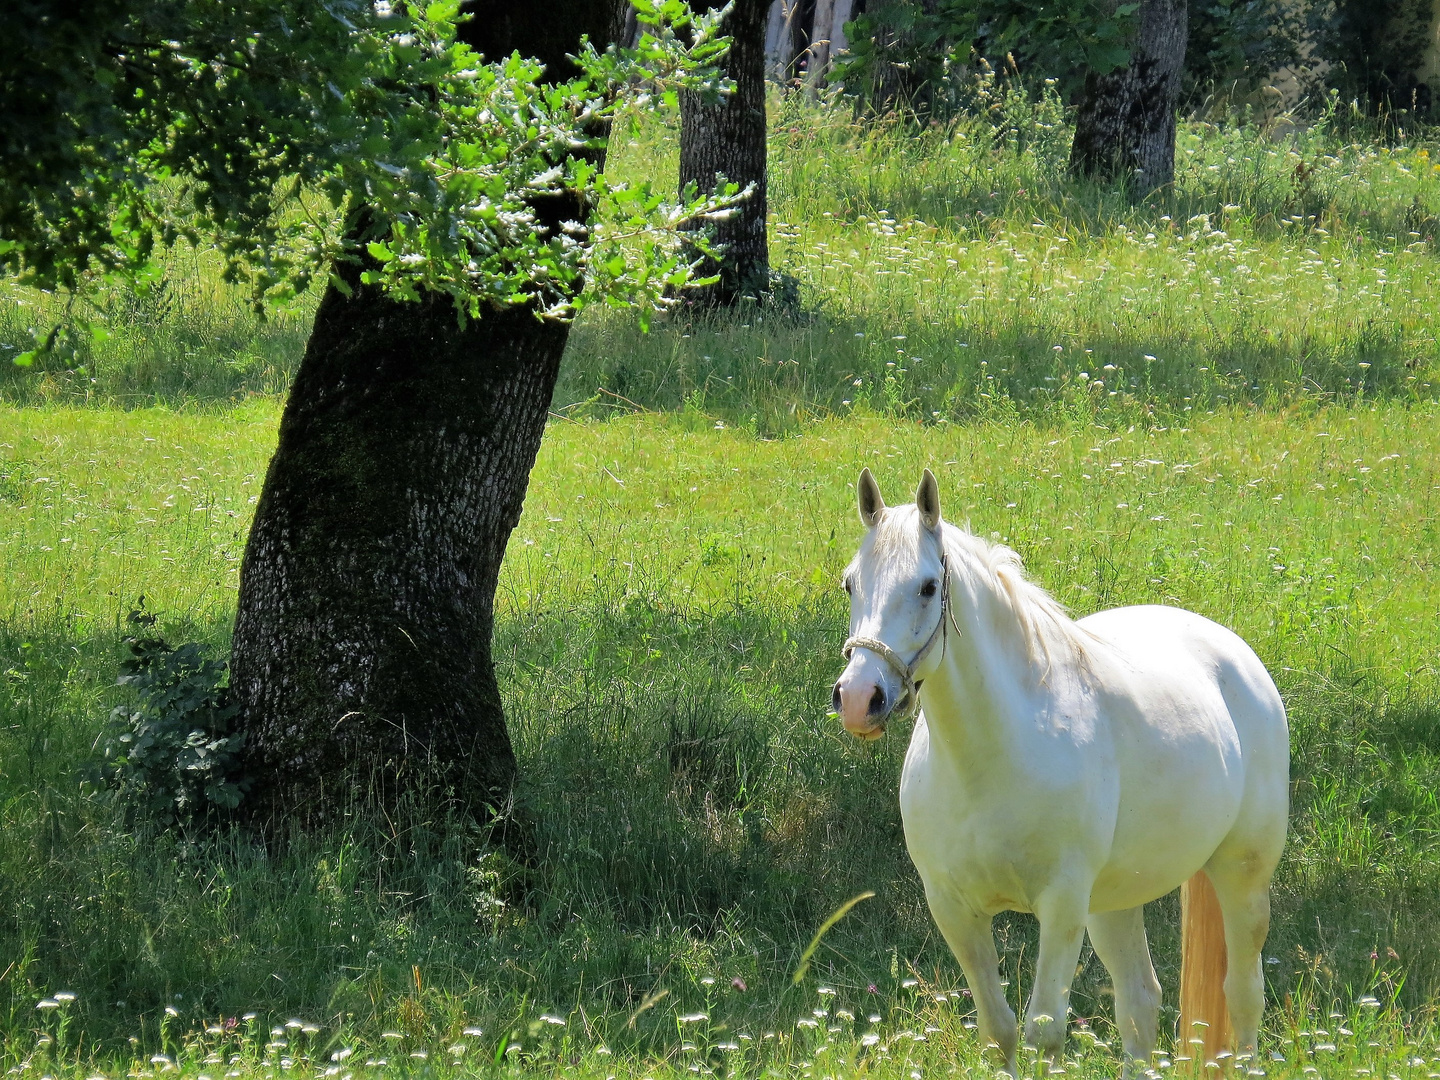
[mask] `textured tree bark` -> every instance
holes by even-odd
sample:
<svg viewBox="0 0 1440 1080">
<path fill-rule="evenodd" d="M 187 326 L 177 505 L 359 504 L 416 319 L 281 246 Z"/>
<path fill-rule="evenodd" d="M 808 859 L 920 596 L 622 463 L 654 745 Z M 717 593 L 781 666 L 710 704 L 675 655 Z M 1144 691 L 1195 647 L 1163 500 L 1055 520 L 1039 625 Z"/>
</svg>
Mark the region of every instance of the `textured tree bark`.
<svg viewBox="0 0 1440 1080">
<path fill-rule="evenodd" d="M 233 647 L 232 686 L 242 709 L 257 803 L 285 813 L 330 801 L 360 779 L 385 803 L 418 783 L 448 789 L 467 800 L 504 801 L 516 771 L 490 654 L 494 590 L 508 537 L 518 519 L 567 334 L 564 325 L 539 322 L 528 309 L 488 315 L 459 329 L 449 300 L 436 298 L 413 304 L 389 300 L 360 285 L 352 270 L 353 298 L 331 288 L 323 299 L 285 414 L 245 555 Z"/>
<path fill-rule="evenodd" d="M 769 4 L 764 0 L 737 0 L 723 31 L 734 40 L 724 66 L 737 85 L 733 94 L 714 105 L 707 105 L 695 94 L 682 91 L 679 182 L 682 188 L 693 181 L 701 192 L 714 192 L 719 174 L 743 187 L 753 182 L 756 189 L 729 220 L 717 224 L 716 240 L 728 246 L 719 266 L 706 268 L 706 276 L 719 272 L 719 282 L 691 293 L 696 302 L 727 306 L 746 296 L 759 297 L 769 288 L 766 175 L 765 31 Z"/>
<path fill-rule="evenodd" d="M 1173 183 L 1176 112 L 1188 35 L 1187 0 L 1145 0 L 1138 13 L 1130 65 L 1107 74 L 1088 73 L 1069 162 L 1072 174 L 1104 180 L 1127 179 L 1142 194 Z"/>
<path fill-rule="evenodd" d="M 845 24 L 852 20 L 855 0 L 835 0 L 830 33 L 830 58 L 832 62 L 839 54 L 848 50 L 848 39 L 844 30 Z"/>
<path fill-rule="evenodd" d="M 246 806 L 257 821 L 325 817 L 356 794 L 389 806 L 402 796 L 445 797 L 474 812 L 506 804 L 517 772 L 490 652 L 495 587 L 507 540 L 519 517 L 569 327 L 538 320 L 529 309 L 489 312 L 461 327 L 447 298 L 398 302 L 360 284 L 356 267 L 341 269 L 352 290 L 326 289 L 285 411 L 243 560 L 232 656 L 232 690 L 239 704 L 253 789 Z M 538 19 L 535 6 L 483 3 L 465 32 L 487 56 L 518 50 L 561 72 L 582 31 L 601 41 L 614 27 L 614 0 L 576 0 Z M 552 199 L 538 209 L 549 224 L 584 215 L 573 199 Z"/>
</svg>

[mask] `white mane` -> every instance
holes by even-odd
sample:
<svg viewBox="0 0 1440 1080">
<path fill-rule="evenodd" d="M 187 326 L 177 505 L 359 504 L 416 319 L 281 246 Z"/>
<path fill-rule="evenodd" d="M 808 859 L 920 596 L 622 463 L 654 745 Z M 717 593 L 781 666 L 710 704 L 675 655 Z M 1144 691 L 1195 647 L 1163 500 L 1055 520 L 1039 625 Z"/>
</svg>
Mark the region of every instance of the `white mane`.
<svg viewBox="0 0 1440 1080">
<path fill-rule="evenodd" d="M 942 535 L 951 574 L 963 574 L 977 586 L 995 596 L 1013 614 L 1025 640 L 1029 659 L 1046 667 L 1042 679 L 1056 660 L 1063 657 L 1084 665 L 1089 655 L 1088 646 L 1095 638 L 1071 618 L 1061 603 L 1025 575 L 1022 559 L 1014 550 L 1002 544 L 992 543 L 952 523 L 942 523 Z M 915 505 L 887 508 L 875 528 L 871 556 L 878 559 L 917 561 L 918 553 L 919 520 Z"/>
<path fill-rule="evenodd" d="M 988 576 L 991 591 L 1007 605 L 1022 630 L 1031 662 L 1045 661 L 1046 673 L 1058 657 L 1065 657 L 1083 665 L 1089 658 L 1088 646 L 1095 638 L 1071 618 L 1063 605 L 1044 589 L 1025 575 L 1022 559 L 1014 550 L 1002 544 L 992 543 L 957 526 L 944 525 L 944 543 L 953 563 Z"/>
</svg>

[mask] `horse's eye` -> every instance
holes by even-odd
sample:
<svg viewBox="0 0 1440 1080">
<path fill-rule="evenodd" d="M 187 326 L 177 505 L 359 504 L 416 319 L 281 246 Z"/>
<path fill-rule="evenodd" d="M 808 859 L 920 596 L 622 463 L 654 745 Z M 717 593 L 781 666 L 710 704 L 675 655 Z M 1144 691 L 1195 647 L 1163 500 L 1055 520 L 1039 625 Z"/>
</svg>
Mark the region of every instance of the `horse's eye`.
<svg viewBox="0 0 1440 1080">
<path fill-rule="evenodd" d="M 843 580 L 843 585 L 846 592 L 853 595 L 853 588 L 851 579 L 847 578 Z"/>
<path fill-rule="evenodd" d="M 920 595 L 925 598 L 931 598 L 936 594 L 937 588 L 937 582 L 933 579 L 926 581 L 920 590 Z"/>
</svg>

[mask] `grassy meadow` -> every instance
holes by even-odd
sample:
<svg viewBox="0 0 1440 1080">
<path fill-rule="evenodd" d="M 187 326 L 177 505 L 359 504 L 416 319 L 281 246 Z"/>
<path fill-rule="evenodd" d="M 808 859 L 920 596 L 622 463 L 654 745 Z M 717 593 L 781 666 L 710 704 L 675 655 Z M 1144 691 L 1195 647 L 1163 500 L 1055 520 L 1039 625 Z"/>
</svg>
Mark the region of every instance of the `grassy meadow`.
<svg viewBox="0 0 1440 1080">
<path fill-rule="evenodd" d="M 1015 546 L 1036 578 L 1079 614 L 1128 602 L 1174 602 L 1231 625 L 1256 647 L 1286 694 L 1294 739 L 1292 839 L 1275 885 L 1264 1071 L 1273 1076 L 1431 1078 L 1440 1070 L 1440 903 L 1437 505 L 1440 501 L 1440 284 L 1433 246 L 1440 195 L 1440 138 L 1378 144 L 1332 118 L 1280 134 L 1237 123 L 1182 125 L 1176 192 L 1142 204 L 1064 178 L 1067 123 L 1055 101 L 999 97 L 978 118 L 918 131 L 890 122 L 860 127 L 847 111 L 776 99 L 772 112 L 772 256 L 796 302 L 712 317 L 682 309 L 643 336 L 625 315 L 590 311 L 578 323 L 501 586 L 497 657 L 540 853 L 533 868 L 516 867 L 460 822 L 370 814 L 361 796 L 343 827 L 264 848 L 241 832 L 202 838 L 132 826 L 86 768 L 116 691 L 124 616 L 142 594 L 169 638 L 226 646 L 246 528 L 308 322 L 304 309 L 257 322 L 203 253 L 178 253 L 149 290 L 101 290 L 91 302 L 107 331 L 65 366 L 0 374 L 0 1050 L 15 1075 L 127 1076 L 523 1072 L 603 1077 L 683 1074 L 910 1077 L 983 1071 L 962 976 L 934 930 L 902 842 L 895 786 L 908 730 L 862 746 L 825 717 L 847 616 L 837 576 L 859 541 L 852 480 L 868 463 L 893 501 L 906 501 L 923 466 L 937 470 L 946 517 Z M 1076 980 L 1069 1073 L 1114 1074 L 1106 978 L 1087 946 Z M 673 175 L 674 133 L 653 119 L 616 132 L 614 167 L 633 175 Z M 1178 983 L 1178 902 L 1152 904 L 1148 927 L 1170 1006 Z M 1003 962 L 1017 1006 L 1034 954 L 1033 919 L 997 919 Z M 0 353 L 60 306 L 12 287 L 0 296 Z M 826 936 L 800 986 L 789 978 L 825 916 L 863 890 L 876 891 Z"/>
</svg>

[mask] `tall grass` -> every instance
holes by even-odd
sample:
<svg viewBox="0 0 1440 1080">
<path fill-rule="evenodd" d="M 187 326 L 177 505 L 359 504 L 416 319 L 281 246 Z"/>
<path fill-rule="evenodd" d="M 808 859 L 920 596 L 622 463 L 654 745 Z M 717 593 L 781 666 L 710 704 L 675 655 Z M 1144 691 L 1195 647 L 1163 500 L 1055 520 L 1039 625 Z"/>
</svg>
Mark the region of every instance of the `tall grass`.
<svg viewBox="0 0 1440 1080">
<path fill-rule="evenodd" d="M 222 281 L 223 260 L 215 253 L 180 247 L 167 254 L 155 279 L 141 283 L 101 282 L 83 296 L 62 298 L 20 288 L 0 280 L 0 398 L 20 403 L 60 401 L 130 407 L 152 404 L 230 404 L 253 395 L 274 396 L 287 391 L 302 354 L 318 294 L 305 295 L 294 310 L 274 311 L 261 318 L 253 310 L 243 290 Z M 94 338 L 78 337 L 76 346 L 41 359 L 35 369 L 14 367 L 10 360 L 29 347 L 36 334 L 71 323 L 73 314 L 81 314 L 100 331 Z"/>
<path fill-rule="evenodd" d="M 1272 138 L 1258 125 L 1196 122 L 1180 127 L 1175 191 L 1136 204 L 1115 190 L 1075 182 L 1065 173 L 1070 134 L 1059 101 L 1049 92 L 1037 103 L 1015 92 L 992 100 L 990 112 L 918 131 L 903 121 L 871 123 L 788 99 L 777 110 L 770 171 L 773 259 L 798 282 L 802 316 L 755 310 L 736 318 L 686 314 L 662 332 L 641 336 L 628 319 L 597 316 L 578 325 L 557 405 L 614 406 L 613 394 L 667 409 L 687 405 L 772 434 L 795 430 L 796 417 L 865 411 L 948 422 L 1001 411 L 1048 415 L 1061 408 L 1177 413 L 1227 402 L 1275 403 L 1303 396 L 1432 396 L 1437 369 L 1435 239 L 1440 177 L 1424 138 L 1403 146 L 1350 142 L 1326 121 Z M 617 137 L 620 168 L 652 176 L 676 139 L 654 122 Z"/>
</svg>

